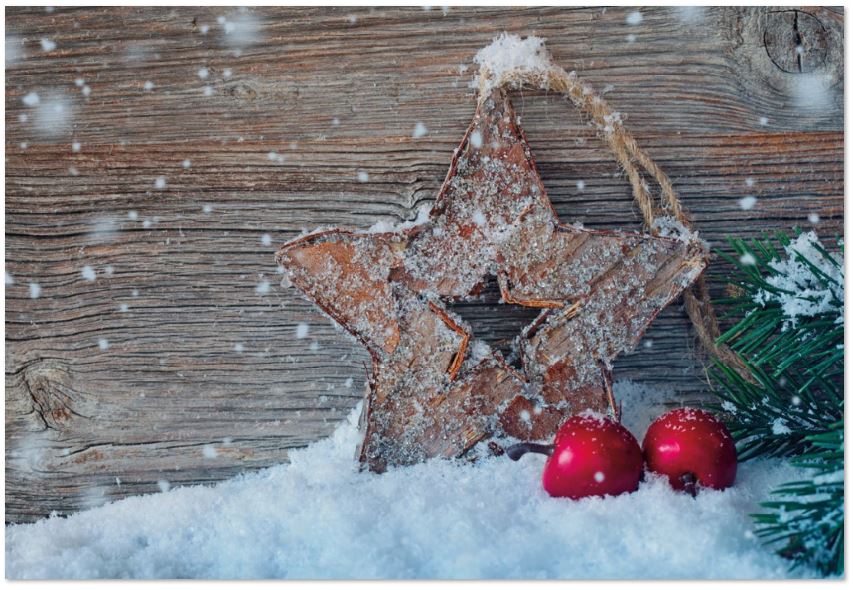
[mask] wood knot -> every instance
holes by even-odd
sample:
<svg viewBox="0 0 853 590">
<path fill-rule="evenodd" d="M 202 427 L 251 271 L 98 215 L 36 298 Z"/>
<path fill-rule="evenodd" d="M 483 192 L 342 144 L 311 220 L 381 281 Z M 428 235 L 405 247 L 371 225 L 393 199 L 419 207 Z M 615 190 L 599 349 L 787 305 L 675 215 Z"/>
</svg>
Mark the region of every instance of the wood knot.
<svg viewBox="0 0 853 590">
<path fill-rule="evenodd" d="M 72 408 L 73 402 L 73 391 L 70 386 L 71 376 L 65 367 L 57 363 L 46 361 L 39 361 L 28 366 L 23 373 L 24 383 L 32 401 L 34 411 L 39 417 L 45 428 L 49 429 L 58 430 L 76 414 Z"/>
<path fill-rule="evenodd" d="M 227 86 L 226 89 L 227 94 L 234 98 L 250 101 L 254 101 L 258 95 L 258 91 L 248 83 L 242 81 Z"/>
<path fill-rule="evenodd" d="M 766 13 L 763 35 L 763 43 L 768 56 L 774 65 L 784 72 L 798 74 L 812 72 L 821 68 L 826 64 L 829 42 L 829 32 L 819 18 L 812 14 L 801 10 L 791 9 Z"/>
</svg>

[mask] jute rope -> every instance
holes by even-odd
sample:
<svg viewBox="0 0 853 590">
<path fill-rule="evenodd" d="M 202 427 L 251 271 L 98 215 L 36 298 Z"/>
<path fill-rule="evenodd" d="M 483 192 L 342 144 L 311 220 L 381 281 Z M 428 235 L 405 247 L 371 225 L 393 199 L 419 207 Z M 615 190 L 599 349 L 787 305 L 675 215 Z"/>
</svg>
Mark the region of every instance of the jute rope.
<svg viewBox="0 0 853 590">
<path fill-rule="evenodd" d="M 503 75 L 496 81 L 488 70 L 481 70 L 479 99 L 484 101 L 490 88 L 518 88 L 522 86 L 533 86 L 560 93 L 568 97 L 579 110 L 589 116 L 595 125 L 601 130 L 610 148 L 629 179 L 635 200 L 642 214 L 647 230 L 653 231 L 656 220 L 668 217 L 675 219 L 688 230 L 692 231 L 692 225 L 668 177 L 638 144 L 630 133 L 623 127 L 620 116 L 614 112 L 603 98 L 594 92 L 590 86 L 580 81 L 574 72 L 569 73 L 552 62 L 547 69 L 527 70 L 517 69 Z M 720 335 L 719 325 L 703 273 L 691 287 L 684 291 L 684 306 L 700 341 L 707 352 L 748 378 L 748 373 L 740 357 L 726 345 L 717 342 Z M 643 173 L 652 178 L 660 188 L 660 202 L 656 206 Z"/>
</svg>

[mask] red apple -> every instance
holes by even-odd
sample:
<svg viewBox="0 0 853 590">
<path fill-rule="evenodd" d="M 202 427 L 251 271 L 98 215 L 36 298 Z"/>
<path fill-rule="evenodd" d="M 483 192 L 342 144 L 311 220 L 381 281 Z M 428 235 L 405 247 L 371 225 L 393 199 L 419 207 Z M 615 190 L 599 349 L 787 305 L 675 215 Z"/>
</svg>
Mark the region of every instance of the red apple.
<svg viewBox="0 0 853 590">
<path fill-rule="evenodd" d="M 553 445 L 541 445 L 525 443 L 508 448 L 506 453 L 515 461 L 526 452 L 538 452 L 550 455 L 546 463 L 542 480 L 544 489 L 552 496 L 576 499 L 592 496 L 616 495 L 637 490 L 643 471 L 643 458 L 638 442 L 630 432 L 618 423 L 605 417 L 584 414 L 570 417 L 559 429 Z"/>
<path fill-rule="evenodd" d="M 643 442 L 643 451 L 648 470 L 668 476 L 672 488 L 688 491 L 695 496 L 697 485 L 722 490 L 734 483 L 737 467 L 737 458 L 735 444 L 730 433 L 722 422 L 706 411 L 690 408 L 679 408 L 662 415 L 649 426 Z"/>
</svg>

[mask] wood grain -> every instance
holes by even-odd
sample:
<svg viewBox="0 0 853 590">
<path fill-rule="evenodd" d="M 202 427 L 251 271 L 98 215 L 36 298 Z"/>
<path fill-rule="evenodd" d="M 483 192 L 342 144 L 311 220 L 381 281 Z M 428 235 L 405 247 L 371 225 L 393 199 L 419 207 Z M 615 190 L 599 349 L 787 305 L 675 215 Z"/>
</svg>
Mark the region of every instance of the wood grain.
<svg viewBox="0 0 853 590">
<path fill-rule="evenodd" d="M 6 521 L 24 522 L 159 489 L 158 481 L 178 485 L 215 481 L 287 460 L 288 451 L 327 435 L 361 397 L 368 356 L 292 290 L 279 287 L 274 255 L 279 244 L 317 226 L 367 227 L 377 220 L 409 220 L 434 199 L 455 148 L 473 113 L 472 56 L 499 31 L 543 35 L 556 59 L 605 93 L 639 141 L 668 173 L 704 238 L 724 250 L 726 236 L 811 226 L 806 216 L 817 213 L 821 236 L 843 232 L 843 12 L 839 9 L 643 9 L 641 25 L 626 24 L 627 9 L 377 9 L 263 8 L 242 15 L 225 8 L 139 8 L 6 8 L 7 45 L 19 55 L 6 66 L 6 269 L 14 282 L 6 287 Z M 639 228 L 627 182 L 591 128 L 559 97 L 526 91 L 513 96 L 546 187 L 562 220 L 599 228 Z M 639 350 L 616 361 L 615 377 L 670 387 L 689 399 L 707 390 L 684 310 L 675 303 L 654 322 Z M 498 303 L 494 289 L 480 301 L 454 306 L 487 341 L 510 337 L 528 318 Z M 39 107 L 26 107 L 21 98 L 36 91 L 45 105 L 61 95 L 74 115 L 67 124 L 39 130 Z M 219 15 L 257 32 L 258 42 L 237 47 L 216 20 Z M 786 27 L 794 25 L 794 11 L 806 51 L 798 63 Z M 744 195 L 758 197 L 751 211 L 738 206 Z M 429 130 L 424 137 L 411 137 L 418 121 Z M 299 323 L 309 325 L 308 338 L 295 338 Z M 30 283 L 41 285 L 40 298 L 30 298 Z M 94 282 L 83 278 L 84 265 L 97 273 Z M 42 37 L 56 42 L 54 50 L 42 50 Z M 726 273 L 717 260 L 709 272 Z M 77 77 L 91 90 L 85 97 Z"/>
</svg>

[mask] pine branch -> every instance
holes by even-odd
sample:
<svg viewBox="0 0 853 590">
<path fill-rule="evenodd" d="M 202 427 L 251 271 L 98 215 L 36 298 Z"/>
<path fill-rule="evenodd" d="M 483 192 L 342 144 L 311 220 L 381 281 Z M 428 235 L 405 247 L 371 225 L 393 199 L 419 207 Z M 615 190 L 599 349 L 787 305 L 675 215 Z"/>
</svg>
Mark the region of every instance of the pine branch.
<svg viewBox="0 0 853 590">
<path fill-rule="evenodd" d="M 792 457 L 791 464 L 813 471 L 812 479 L 787 483 L 772 492 L 773 499 L 761 505 L 769 511 L 753 515 L 759 535 L 769 543 L 780 545 L 779 554 L 792 559 L 792 567 L 803 565 L 815 567 L 825 574 L 843 573 L 843 354 L 843 256 L 825 249 L 812 231 L 792 239 L 780 233 L 775 244 L 770 239 L 729 241 L 737 255 L 720 254 L 736 269 L 729 281 L 728 297 L 718 303 L 735 323 L 719 338 L 740 356 L 751 378 L 718 361 L 712 373 L 719 402 L 716 407 L 724 412 L 731 432 L 738 442 L 740 460 L 763 456 Z"/>
<path fill-rule="evenodd" d="M 843 572 L 844 492 L 843 447 L 843 420 L 831 425 L 828 432 L 809 437 L 815 451 L 802 455 L 791 463 L 796 466 L 812 468 L 814 472 L 813 479 L 787 483 L 774 490 L 773 495 L 781 499 L 762 503 L 770 512 L 753 515 L 758 526 L 757 533 L 769 543 L 784 543 L 779 553 L 793 560 L 794 565 L 809 565 L 817 567 L 823 574 L 839 574 Z"/>
</svg>

